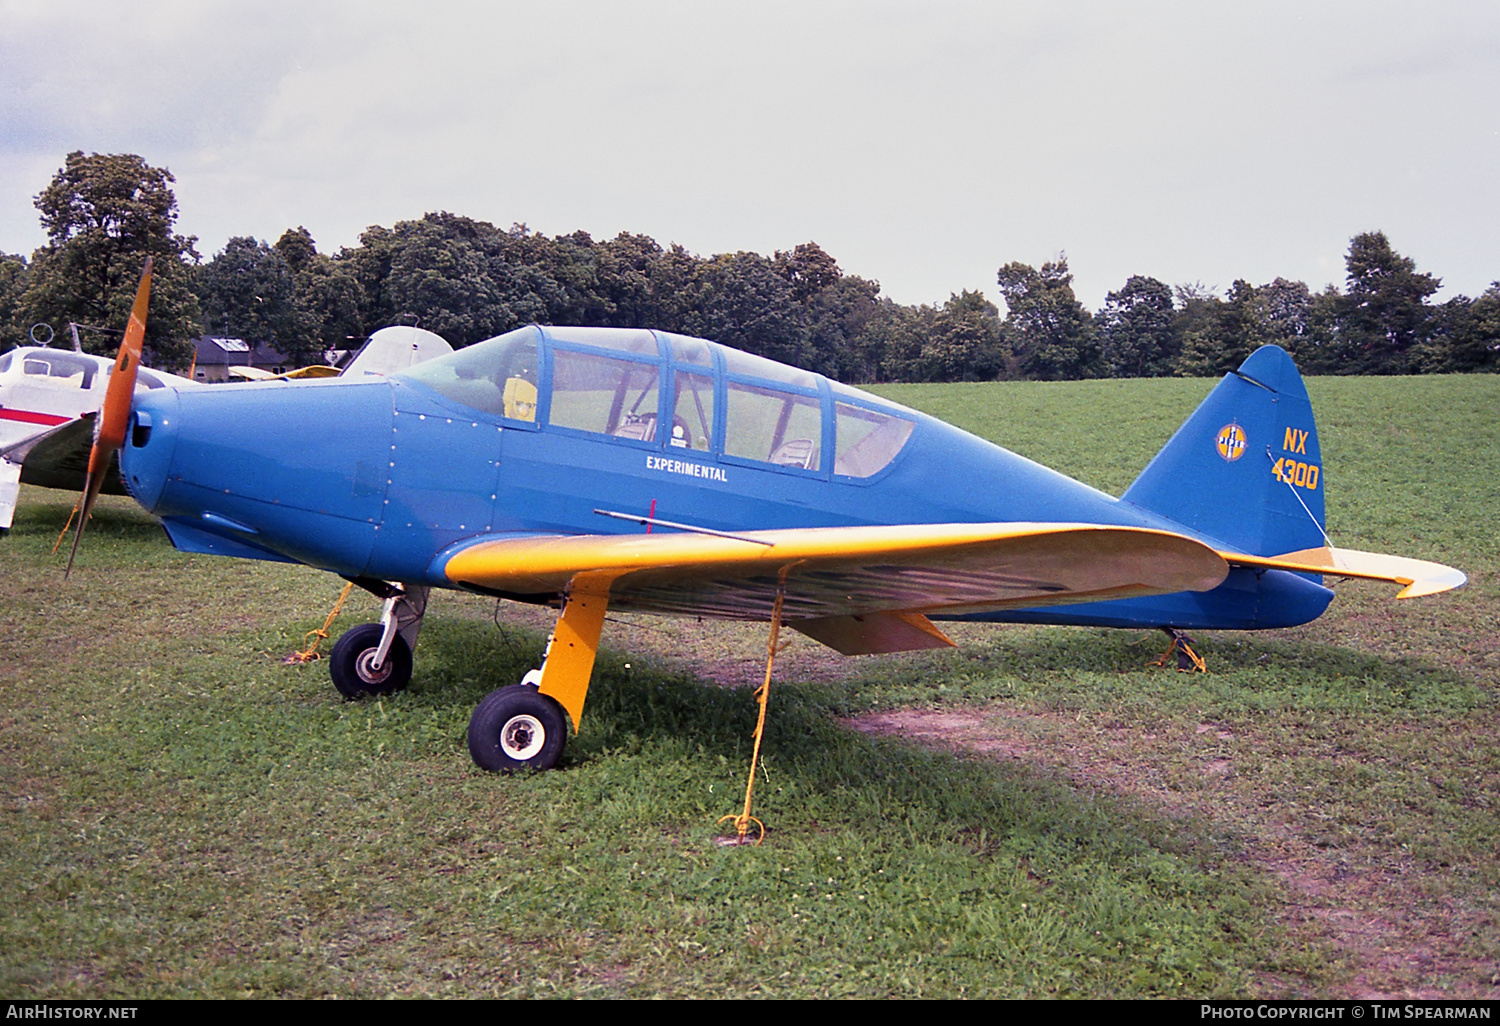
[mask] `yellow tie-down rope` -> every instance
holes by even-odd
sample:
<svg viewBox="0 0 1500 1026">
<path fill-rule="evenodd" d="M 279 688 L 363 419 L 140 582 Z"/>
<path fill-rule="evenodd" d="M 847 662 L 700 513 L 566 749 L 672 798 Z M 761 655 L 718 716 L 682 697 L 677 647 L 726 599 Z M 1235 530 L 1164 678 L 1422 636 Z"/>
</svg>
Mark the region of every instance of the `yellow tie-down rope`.
<svg viewBox="0 0 1500 1026">
<path fill-rule="evenodd" d="M 72 508 L 68 518 L 56 542 L 52 548 L 51 554 L 55 555 L 66 537 L 75 517 L 78 513 L 84 499 L 81 495 Z"/>
<path fill-rule="evenodd" d="M 304 640 L 311 642 L 305 650 L 292 653 L 282 661 L 286 664 L 298 664 L 316 660 L 321 658 L 318 648 L 319 644 L 329 636 L 329 629 L 341 610 L 354 585 L 350 582 L 346 584 L 321 628 L 307 633 Z"/>
<path fill-rule="evenodd" d="M 767 649 L 768 656 L 763 684 L 755 693 L 759 708 L 750 769 L 743 810 L 740 814 L 721 817 L 718 824 L 733 820 L 737 836 L 724 842 L 728 844 L 750 844 L 759 845 L 764 841 L 765 829 L 763 822 L 751 815 L 754 782 L 760 765 L 760 751 L 766 717 L 769 692 L 775 656 L 786 646 L 779 645 L 779 632 L 781 626 L 786 577 L 795 564 L 790 564 L 780 570 L 776 596 L 773 605 Z M 748 838 L 748 833 L 752 824 L 757 828 L 758 836 L 752 843 Z"/>
<path fill-rule="evenodd" d="M 1193 648 L 1194 640 L 1184 632 L 1170 628 L 1160 628 L 1171 640 L 1168 649 L 1158 659 L 1151 661 L 1146 665 L 1161 667 L 1167 667 L 1175 655 L 1178 672 L 1207 672 L 1205 662 Z"/>
</svg>

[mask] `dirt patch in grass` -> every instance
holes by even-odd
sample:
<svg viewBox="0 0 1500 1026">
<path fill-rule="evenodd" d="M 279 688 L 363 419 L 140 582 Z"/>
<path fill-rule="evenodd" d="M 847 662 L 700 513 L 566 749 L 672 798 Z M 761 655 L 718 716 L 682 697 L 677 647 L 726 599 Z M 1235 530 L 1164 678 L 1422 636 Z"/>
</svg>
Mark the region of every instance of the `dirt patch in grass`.
<svg viewBox="0 0 1500 1026">
<path fill-rule="evenodd" d="M 1022 761 L 1063 774 L 1078 787 L 1102 791 L 1155 808 L 1173 818 L 1200 817 L 1241 840 L 1243 860 L 1283 881 L 1287 904 L 1284 914 L 1295 924 L 1331 942 L 1349 966 L 1348 983 L 1331 997 L 1350 999 L 1500 998 L 1497 968 L 1460 951 L 1460 939 L 1490 928 L 1483 911 L 1461 909 L 1445 898 L 1432 899 L 1434 871 L 1409 863 L 1392 863 L 1392 853 L 1350 852 L 1349 846 L 1334 848 L 1318 843 L 1318 824 L 1301 821 L 1278 807 L 1273 795 L 1252 788 L 1216 786 L 1237 777 L 1233 758 L 1200 759 L 1203 787 L 1193 791 L 1167 783 L 1160 769 L 1167 745 L 1158 736 L 1116 726 L 1080 725 L 1073 717 L 1052 714 L 970 709 L 912 709 L 865 714 L 845 721 L 848 726 L 868 734 L 897 737 L 959 754 L 973 753 L 989 759 Z M 1230 741 L 1235 735 L 1219 724 L 1201 723 L 1195 733 Z M 1381 864 L 1381 872 L 1351 866 L 1354 861 Z M 1419 981 L 1451 980 L 1441 989 Z M 1274 980 L 1266 980 L 1268 991 L 1281 989 Z"/>
</svg>

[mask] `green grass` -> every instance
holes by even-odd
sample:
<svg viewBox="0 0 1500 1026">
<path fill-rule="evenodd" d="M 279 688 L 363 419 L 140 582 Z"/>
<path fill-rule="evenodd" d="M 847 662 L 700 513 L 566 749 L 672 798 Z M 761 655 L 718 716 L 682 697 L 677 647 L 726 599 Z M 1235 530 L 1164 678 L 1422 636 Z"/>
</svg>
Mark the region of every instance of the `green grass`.
<svg viewBox="0 0 1500 1026">
<path fill-rule="evenodd" d="M 342 703 L 321 667 L 280 664 L 330 606 L 339 582 L 304 569 L 176 554 L 147 516 L 116 500 L 97 515 L 71 581 L 48 553 L 72 497 L 26 489 L 14 533 L 0 541 L 0 638 L 0 992 L 9 997 L 456 996 L 1135 996 L 1496 995 L 1500 954 L 1495 692 L 1500 679 L 1495 580 L 1500 378 L 1310 380 L 1328 472 L 1330 525 L 1337 543 L 1440 559 L 1469 571 L 1472 585 L 1457 594 L 1394 604 L 1387 587 L 1345 585 L 1328 616 L 1300 631 L 1200 638 L 1214 673 L 1192 677 L 1142 667 L 1162 646 L 1148 633 L 958 626 L 958 653 L 842 661 L 801 639 L 780 663 L 756 808 L 771 830 L 762 848 L 719 848 L 715 820 L 740 809 L 754 710 L 748 693 L 703 679 L 754 676 L 761 628 L 630 616 L 608 627 L 583 727 L 558 772 L 506 778 L 475 771 L 463 745 L 468 715 L 483 694 L 536 664 L 548 621 L 541 611 L 442 594 L 424 627 L 412 690 L 381 702 Z M 1204 381 L 884 387 L 885 394 L 946 417 L 1109 491 L 1120 491 L 1208 388 Z M 853 729 L 882 715 L 911 729 L 946 718 L 926 739 Z M 355 597 L 334 630 L 373 618 L 374 600 Z"/>
</svg>

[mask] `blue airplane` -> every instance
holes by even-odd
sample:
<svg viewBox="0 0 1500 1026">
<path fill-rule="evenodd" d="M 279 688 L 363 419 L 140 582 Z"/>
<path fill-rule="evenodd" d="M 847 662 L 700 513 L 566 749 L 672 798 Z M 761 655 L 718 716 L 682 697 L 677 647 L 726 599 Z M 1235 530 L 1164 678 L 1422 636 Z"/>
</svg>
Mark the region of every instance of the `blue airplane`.
<svg viewBox="0 0 1500 1026">
<path fill-rule="evenodd" d="M 1318 618 L 1334 596 L 1322 576 L 1377 578 L 1402 584 L 1401 598 L 1457 588 L 1465 575 L 1431 562 L 1333 548 L 1324 530 L 1325 472 L 1308 394 L 1289 355 L 1272 345 L 1258 350 L 1217 386 L 1122 496 L 1117 499 L 926 415 L 824 377 L 703 340 L 662 331 L 530 325 L 380 379 L 312 382 L 294 389 L 245 385 L 229 393 L 167 388 L 125 398 L 117 409 L 121 480 L 182 551 L 301 563 L 335 573 L 386 600 L 381 622 L 354 627 L 336 643 L 330 662 L 334 684 L 349 698 L 405 688 L 430 589 L 447 587 L 562 609 L 541 669 L 483 699 L 469 724 L 473 760 L 487 770 L 552 767 L 560 759 L 569 719 L 577 730 L 607 608 L 770 622 L 773 638 L 783 624 L 848 655 L 951 646 L 934 621 L 946 619 L 1164 629 L 1181 664 L 1198 662 L 1183 631 L 1282 628 Z"/>
</svg>

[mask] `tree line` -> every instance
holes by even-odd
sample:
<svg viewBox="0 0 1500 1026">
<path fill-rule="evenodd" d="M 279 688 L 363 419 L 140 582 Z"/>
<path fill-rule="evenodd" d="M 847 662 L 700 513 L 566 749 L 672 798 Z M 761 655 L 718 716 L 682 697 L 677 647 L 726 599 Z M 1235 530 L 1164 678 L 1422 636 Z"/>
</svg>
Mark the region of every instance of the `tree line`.
<svg viewBox="0 0 1500 1026">
<path fill-rule="evenodd" d="M 49 241 L 29 258 L 0 254 L 0 344 L 26 345 L 32 324 L 85 326 L 80 339 L 91 352 L 112 353 L 145 255 L 155 256 L 156 276 L 147 344 L 157 366 L 183 368 L 191 358 L 192 340 L 203 333 L 269 343 L 297 362 L 317 362 L 323 350 L 354 348 L 373 331 L 393 323 L 419 324 L 461 347 L 531 322 L 657 328 L 700 336 L 853 383 L 1221 375 L 1263 343 L 1281 344 L 1311 374 L 1394 374 L 1500 370 L 1500 281 L 1479 296 L 1432 303 L 1441 281 L 1395 250 L 1381 231 L 1358 234 L 1349 243 L 1346 284 L 1313 293 L 1306 284 L 1279 278 L 1261 285 L 1236 280 L 1224 296 L 1199 284 L 1168 285 L 1152 277 L 1132 276 L 1093 313 L 1077 301 L 1065 256 L 1040 266 L 1007 262 L 996 275 L 1005 314 L 980 291 L 961 291 L 939 306 L 899 304 L 881 295 L 879 282 L 844 272 L 833 257 L 812 241 L 767 256 L 745 251 L 703 257 L 636 233 L 598 241 L 585 232 L 549 237 L 518 224 L 506 229 L 445 211 L 364 231 L 357 246 L 321 254 L 306 228 L 289 228 L 274 243 L 238 236 L 205 262 L 192 236 L 179 235 L 172 174 L 135 156 L 73 153 L 35 202 Z"/>
</svg>

